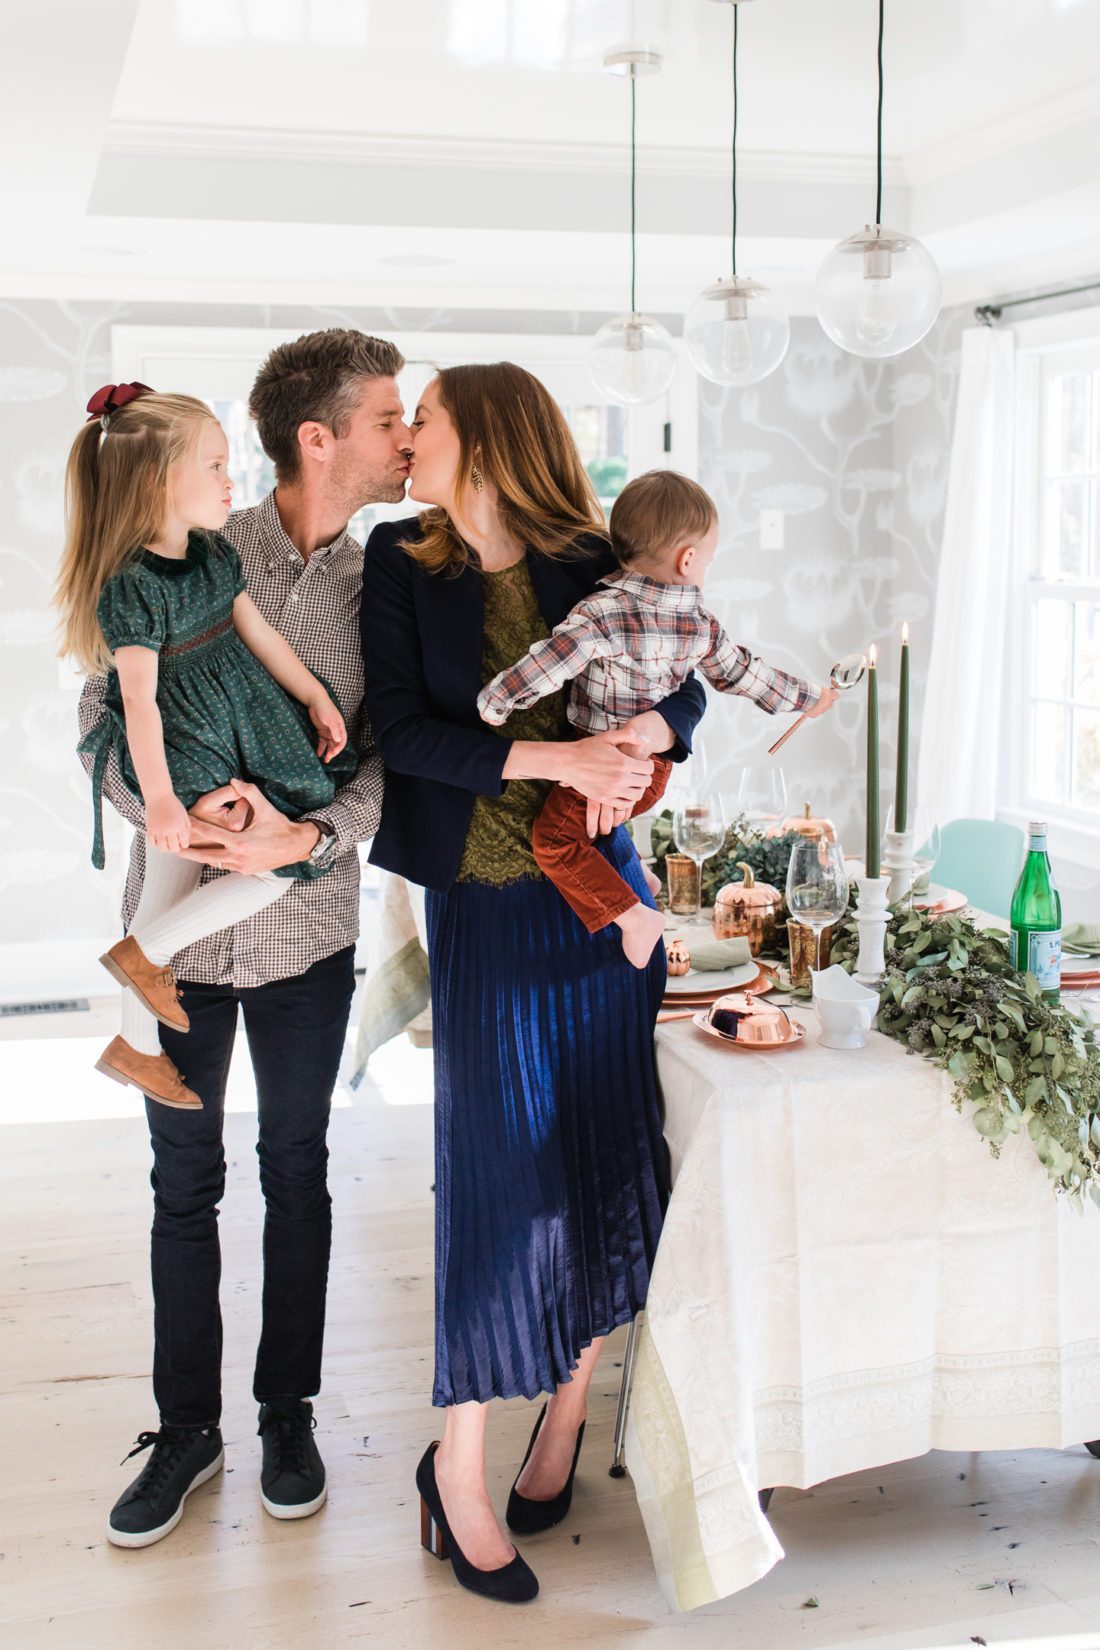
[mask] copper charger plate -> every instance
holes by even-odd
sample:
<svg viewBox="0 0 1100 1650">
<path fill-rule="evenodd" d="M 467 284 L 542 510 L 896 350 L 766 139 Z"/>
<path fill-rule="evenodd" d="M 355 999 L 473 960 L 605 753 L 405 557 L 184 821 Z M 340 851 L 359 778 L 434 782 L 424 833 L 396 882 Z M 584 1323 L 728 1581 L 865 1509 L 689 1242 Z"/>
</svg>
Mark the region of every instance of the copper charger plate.
<svg viewBox="0 0 1100 1650">
<path fill-rule="evenodd" d="M 661 1004 L 662 1009 L 679 1007 L 684 1009 L 707 1006 L 729 993 L 730 987 L 726 986 L 695 992 L 666 993 Z M 736 987 L 738 991 L 751 995 L 758 995 L 779 987 L 779 981 L 775 970 L 761 964 L 756 979 L 747 984 Z"/>
<path fill-rule="evenodd" d="M 790 1020 L 791 1035 L 778 1041 L 766 1043 L 758 1042 L 744 1042 L 723 1032 L 712 1026 L 706 1013 L 700 1012 L 692 1017 L 692 1023 L 700 1030 L 729 1047 L 752 1052 L 771 1052 L 800 1043 L 806 1036 L 806 1028 L 796 1021 Z"/>
<path fill-rule="evenodd" d="M 967 896 L 961 891 L 937 887 L 930 888 L 928 895 L 918 895 L 912 899 L 913 909 L 926 912 L 931 915 L 942 915 L 951 914 L 965 909 L 968 903 Z"/>
</svg>

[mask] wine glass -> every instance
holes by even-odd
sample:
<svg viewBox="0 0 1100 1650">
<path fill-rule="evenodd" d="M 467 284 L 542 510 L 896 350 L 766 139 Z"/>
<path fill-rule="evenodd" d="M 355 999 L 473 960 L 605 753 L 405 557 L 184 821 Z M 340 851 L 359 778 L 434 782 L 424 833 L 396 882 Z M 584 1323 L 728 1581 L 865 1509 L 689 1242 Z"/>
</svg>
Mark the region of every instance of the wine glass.
<svg viewBox="0 0 1100 1650">
<path fill-rule="evenodd" d="M 673 818 L 673 835 L 678 851 L 695 861 L 695 891 L 691 912 L 682 910 L 677 914 L 695 914 L 699 911 L 702 863 L 720 849 L 724 842 L 727 828 L 726 813 L 723 797 L 717 792 L 696 791 L 678 801 Z"/>
<path fill-rule="evenodd" d="M 755 827 L 762 832 L 788 814 L 788 790 L 783 767 L 770 763 L 747 765 L 742 768 L 737 796 L 738 813 L 746 816 Z"/>
<path fill-rule="evenodd" d="M 847 910 L 849 895 L 848 873 L 841 844 L 822 838 L 802 840 L 793 847 L 787 875 L 786 895 L 789 912 L 796 920 L 812 929 L 814 935 L 815 971 L 820 967 L 821 934 L 823 930 L 839 920 Z"/>
</svg>

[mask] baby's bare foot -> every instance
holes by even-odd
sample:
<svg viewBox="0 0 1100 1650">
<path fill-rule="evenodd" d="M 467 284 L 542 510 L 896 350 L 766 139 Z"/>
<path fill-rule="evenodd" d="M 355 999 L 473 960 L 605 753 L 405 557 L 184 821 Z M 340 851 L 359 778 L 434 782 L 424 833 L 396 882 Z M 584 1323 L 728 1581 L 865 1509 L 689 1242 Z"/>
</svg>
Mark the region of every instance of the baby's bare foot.
<svg viewBox="0 0 1100 1650">
<path fill-rule="evenodd" d="M 647 966 L 651 956 L 664 931 L 664 916 L 639 902 L 614 920 L 621 930 L 624 953 L 628 959 L 637 969 L 643 969 Z"/>
<path fill-rule="evenodd" d="M 648 888 L 651 894 L 655 897 L 660 893 L 662 886 L 660 879 L 648 867 L 643 865 L 642 870 Z"/>
</svg>

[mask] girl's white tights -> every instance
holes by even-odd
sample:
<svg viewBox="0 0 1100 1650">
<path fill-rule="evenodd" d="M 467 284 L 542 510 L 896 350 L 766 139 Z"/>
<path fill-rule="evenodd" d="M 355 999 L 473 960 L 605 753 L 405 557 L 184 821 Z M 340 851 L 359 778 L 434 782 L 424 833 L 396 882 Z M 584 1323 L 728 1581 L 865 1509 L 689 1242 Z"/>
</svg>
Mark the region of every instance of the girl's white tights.
<svg viewBox="0 0 1100 1650">
<path fill-rule="evenodd" d="M 231 872 L 199 887 L 203 866 L 178 855 L 164 852 L 147 843 L 145 876 L 140 900 L 129 930 L 151 963 L 166 966 L 177 952 L 200 939 L 252 917 L 285 895 L 293 879 L 263 873 L 252 875 Z M 130 989 L 122 992 L 122 1037 L 139 1053 L 157 1055 L 160 1051 L 158 1023 Z"/>
</svg>

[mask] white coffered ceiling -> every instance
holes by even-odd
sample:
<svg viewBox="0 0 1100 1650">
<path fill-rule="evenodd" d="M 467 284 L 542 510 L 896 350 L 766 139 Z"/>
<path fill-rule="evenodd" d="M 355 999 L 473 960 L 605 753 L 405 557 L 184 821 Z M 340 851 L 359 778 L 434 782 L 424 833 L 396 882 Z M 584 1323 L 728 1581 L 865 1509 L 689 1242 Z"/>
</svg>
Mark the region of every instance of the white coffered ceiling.
<svg viewBox="0 0 1100 1650">
<path fill-rule="evenodd" d="M 6 219 L 27 225 L 0 245 L 0 286 L 9 291 L 191 299 L 621 309 L 626 298 L 628 84 L 601 72 L 604 49 L 640 37 L 663 51 L 664 71 L 639 83 L 639 303 L 675 312 L 728 263 L 729 7 L 707 0 L 324 0 L 38 0 L 5 18 L 5 53 L 0 68 L 0 191 Z M 886 221 L 923 236 L 941 263 L 949 302 L 1074 278 L 1100 270 L 1100 0 L 887 0 Z M 795 309 L 808 306 L 814 268 L 829 245 L 872 216 L 877 0 L 753 0 L 741 8 L 741 267 L 772 279 Z"/>
</svg>

